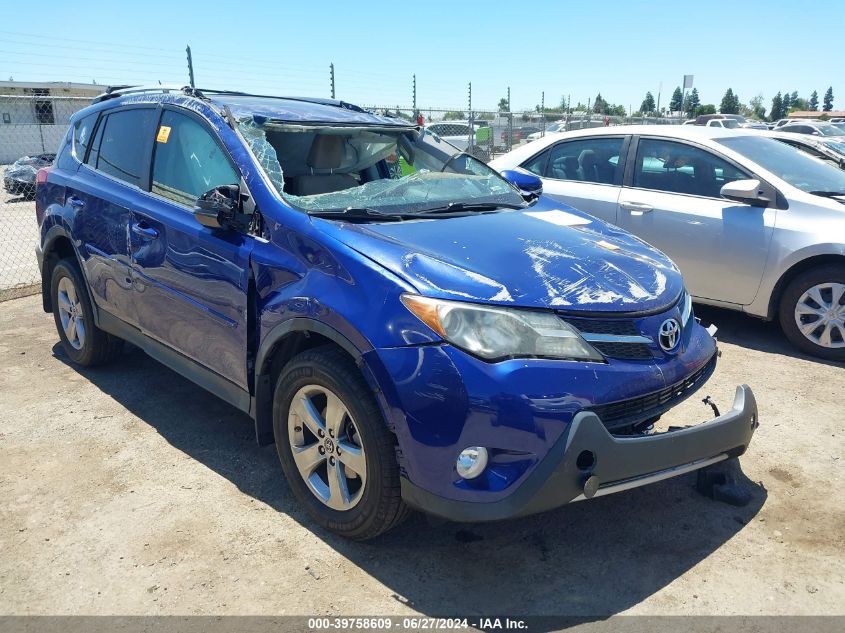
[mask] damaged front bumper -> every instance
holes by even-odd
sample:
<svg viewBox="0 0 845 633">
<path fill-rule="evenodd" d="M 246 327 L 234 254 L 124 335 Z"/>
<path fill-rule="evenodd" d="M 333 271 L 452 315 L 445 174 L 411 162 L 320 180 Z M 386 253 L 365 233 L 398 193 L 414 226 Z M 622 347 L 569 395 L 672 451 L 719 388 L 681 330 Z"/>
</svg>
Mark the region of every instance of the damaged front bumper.
<svg viewBox="0 0 845 633">
<path fill-rule="evenodd" d="M 534 470 L 513 493 L 497 501 L 479 502 L 449 499 L 435 495 L 402 478 L 402 494 L 406 503 L 425 512 L 456 521 L 492 521 L 541 512 L 575 501 L 638 487 L 696 470 L 741 454 L 745 451 L 758 424 L 757 405 L 750 387 L 743 385 L 738 387 L 732 409 L 723 415 L 704 423 L 650 435 L 614 436 L 608 431 L 594 411 L 582 411 L 575 416 L 569 427 Z"/>
</svg>

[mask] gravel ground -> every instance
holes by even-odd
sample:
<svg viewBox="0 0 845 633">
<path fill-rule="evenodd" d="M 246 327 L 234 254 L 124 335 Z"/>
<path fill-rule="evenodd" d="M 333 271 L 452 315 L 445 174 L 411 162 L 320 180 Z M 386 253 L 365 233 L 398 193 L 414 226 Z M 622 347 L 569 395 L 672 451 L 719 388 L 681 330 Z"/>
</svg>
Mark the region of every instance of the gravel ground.
<svg viewBox="0 0 845 633">
<path fill-rule="evenodd" d="M 843 366 L 796 356 L 781 339 L 777 327 L 724 311 L 700 309 L 698 315 L 719 325 L 724 357 L 706 391 L 724 408 L 730 405 L 736 383 L 749 382 L 759 400 L 761 425 L 741 466 L 755 490 L 751 505 L 739 509 L 701 497 L 692 489 L 693 475 L 506 523 L 478 525 L 435 524 L 418 515 L 381 539 L 365 544 L 349 543 L 315 527 L 296 504 L 284 480 L 273 448 L 254 445 L 250 419 L 136 350 L 108 369 L 82 370 L 69 365 L 58 344 L 52 318 L 41 311 L 38 297 L 0 302 L 0 614 L 426 614 L 430 615 L 527 614 L 606 616 L 612 614 L 845 614 L 845 498 L 843 494 Z M 672 412 L 673 419 L 706 419 L 709 410 L 696 397 Z"/>
</svg>

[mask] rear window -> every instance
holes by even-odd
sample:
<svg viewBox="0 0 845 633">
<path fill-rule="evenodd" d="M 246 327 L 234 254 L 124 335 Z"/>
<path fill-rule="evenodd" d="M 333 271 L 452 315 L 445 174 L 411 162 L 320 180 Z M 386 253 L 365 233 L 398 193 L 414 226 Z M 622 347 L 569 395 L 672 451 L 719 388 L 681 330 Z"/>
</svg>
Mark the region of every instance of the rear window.
<svg viewBox="0 0 845 633">
<path fill-rule="evenodd" d="M 148 142 L 152 135 L 156 110 L 151 108 L 134 108 L 110 113 L 100 127 L 95 144 L 97 151 L 92 151 L 87 162 L 97 170 L 136 186 L 141 186 L 141 179 L 144 172 L 144 158 Z"/>
</svg>

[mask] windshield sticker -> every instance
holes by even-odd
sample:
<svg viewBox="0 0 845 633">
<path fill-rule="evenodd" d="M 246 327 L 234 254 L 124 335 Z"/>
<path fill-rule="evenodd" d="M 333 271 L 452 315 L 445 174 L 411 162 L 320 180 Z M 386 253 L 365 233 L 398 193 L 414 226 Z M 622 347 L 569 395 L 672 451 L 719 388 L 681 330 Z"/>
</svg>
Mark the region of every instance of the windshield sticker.
<svg viewBox="0 0 845 633">
<path fill-rule="evenodd" d="M 526 212 L 525 215 L 553 224 L 566 227 L 586 225 L 591 223 L 591 220 L 560 210 Z"/>
<path fill-rule="evenodd" d="M 167 143 L 168 141 L 171 130 L 171 127 L 167 126 L 161 125 L 157 134 L 156 141 L 160 143 Z"/>
</svg>

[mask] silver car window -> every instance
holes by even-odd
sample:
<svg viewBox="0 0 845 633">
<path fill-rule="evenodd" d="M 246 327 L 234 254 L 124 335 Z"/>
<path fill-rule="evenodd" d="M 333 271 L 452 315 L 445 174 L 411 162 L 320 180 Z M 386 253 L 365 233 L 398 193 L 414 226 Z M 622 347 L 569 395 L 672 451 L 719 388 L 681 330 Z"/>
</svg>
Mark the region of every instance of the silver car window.
<svg viewBox="0 0 845 633">
<path fill-rule="evenodd" d="M 638 146 L 633 183 L 635 187 L 675 193 L 716 198 L 721 198 L 720 191 L 723 185 L 729 182 L 748 178 L 748 174 L 738 169 L 727 161 L 706 150 L 690 145 L 662 139 L 641 139 Z"/>
</svg>

